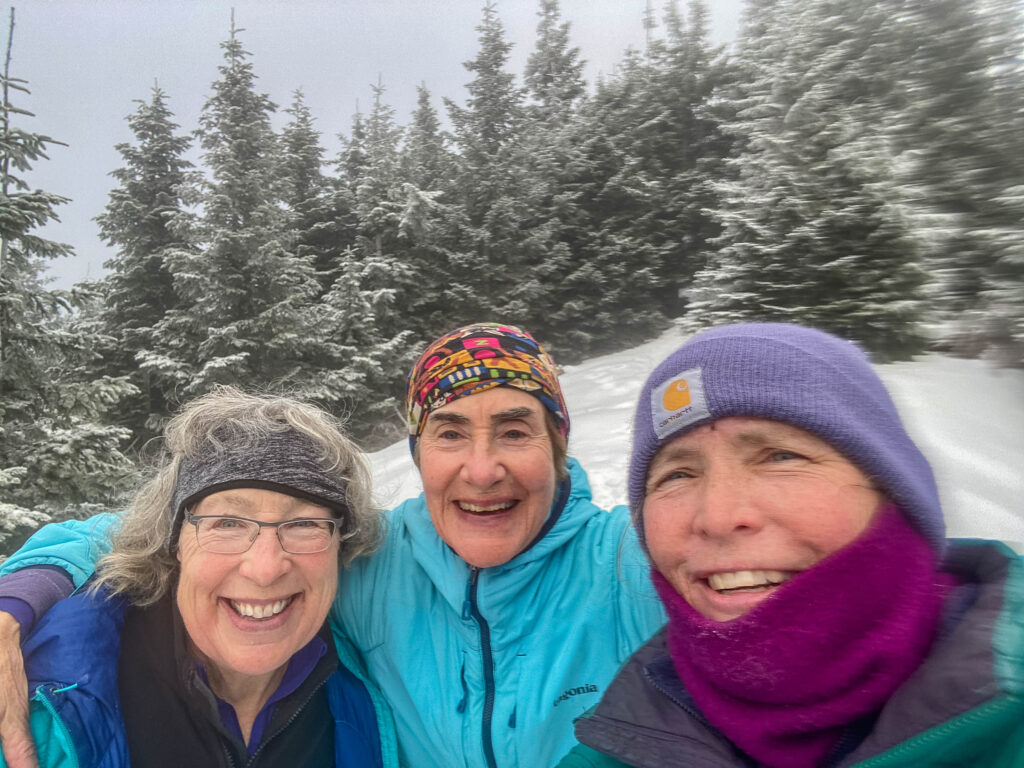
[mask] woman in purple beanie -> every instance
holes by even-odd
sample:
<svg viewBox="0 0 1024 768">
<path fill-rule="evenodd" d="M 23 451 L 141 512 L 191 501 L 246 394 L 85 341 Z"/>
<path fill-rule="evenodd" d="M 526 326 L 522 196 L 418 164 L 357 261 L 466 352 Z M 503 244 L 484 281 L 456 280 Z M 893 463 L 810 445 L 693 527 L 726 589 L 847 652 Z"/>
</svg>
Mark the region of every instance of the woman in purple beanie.
<svg viewBox="0 0 1024 768">
<path fill-rule="evenodd" d="M 817 768 L 825 766 L 1024 766 L 1024 561 L 1000 543 L 947 539 L 932 470 L 901 424 L 896 408 L 863 353 L 853 344 L 819 331 L 786 324 L 738 324 L 701 332 L 673 352 L 647 379 L 637 407 L 629 479 L 631 513 L 669 620 L 665 628 L 629 659 L 597 705 L 575 723 L 579 745 L 560 766 L 646 766 Z"/>
</svg>

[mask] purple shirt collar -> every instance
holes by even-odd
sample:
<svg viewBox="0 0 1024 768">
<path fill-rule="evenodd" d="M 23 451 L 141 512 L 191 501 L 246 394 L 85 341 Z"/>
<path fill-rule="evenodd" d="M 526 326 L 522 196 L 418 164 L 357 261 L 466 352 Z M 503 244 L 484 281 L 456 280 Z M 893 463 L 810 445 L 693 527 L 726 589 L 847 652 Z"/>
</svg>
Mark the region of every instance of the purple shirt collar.
<svg viewBox="0 0 1024 768">
<path fill-rule="evenodd" d="M 259 747 L 267 725 L 273 713 L 275 704 L 295 691 L 313 671 L 319 661 L 327 653 L 327 643 L 318 635 L 292 656 L 279 686 L 271 695 L 258 714 L 254 722 L 247 748 L 247 755 L 252 756 Z M 214 694 L 219 716 L 226 729 L 243 743 L 244 741 L 235 710 L 230 704 Z M 203 665 L 197 662 L 197 669 L 202 679 L 209 685 L 208 676 Z"/>
</svg>

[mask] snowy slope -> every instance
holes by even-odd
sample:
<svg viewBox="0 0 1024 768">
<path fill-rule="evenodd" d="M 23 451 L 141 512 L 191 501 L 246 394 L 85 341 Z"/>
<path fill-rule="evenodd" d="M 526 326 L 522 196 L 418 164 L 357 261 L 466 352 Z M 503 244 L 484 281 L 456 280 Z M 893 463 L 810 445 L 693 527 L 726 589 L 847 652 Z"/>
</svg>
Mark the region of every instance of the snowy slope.
<svg viewBox="0 0 1024 768">
<path fill-rule="evenodd" d="M 876 367 L 898 405 L 908 430 L 932 463 L 944 505 L 950 535 L 992 538 L 1013 542 L 1020 551 L 1024 542 L 1024 371 L 999 370 L 984 362 L 931 355 L 909 362 Z M 578 458 L 588 471 L 597 504 L 606 507 L 625 502 L 632 410 L 646 374 L 685 338 L 673 327 L 659 338 L 629 350 L 566 367 L 561 379 L 571 416 L 570 454 Z M 387 507 L 420 492 L 419 480 L 404 441 L 371 455 L 379 503 Z"/>
</svg>

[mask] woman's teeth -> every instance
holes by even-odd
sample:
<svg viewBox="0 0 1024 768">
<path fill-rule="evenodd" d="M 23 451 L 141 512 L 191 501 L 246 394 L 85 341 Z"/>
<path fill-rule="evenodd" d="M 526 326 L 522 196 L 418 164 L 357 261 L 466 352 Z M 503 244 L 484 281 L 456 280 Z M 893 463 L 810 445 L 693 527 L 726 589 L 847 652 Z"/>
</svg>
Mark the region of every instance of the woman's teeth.
<svg viewBox="0 0 1024 768">
<path fill-rule="evenodd" d="M 269 604 L 254 604 L 230 600 L 230 606 L 241 616 L 257 619 L 262 619 L 269 618 L 280 613 L 289 605 L 293 598 L 288 598 Z"/>
<path fill-rule="evenodd" d="M 458 506 L 462 511 L 480 514 L 481 513 L 487 513 L 504 511 L 514 506 L 515 500 L 507 500 L 502 502 L 487 506 L 474 504 L 462 501 L 458 502 Z"/>
<path fill-rule="evenodd" d="M 716 591 L 726 593 L 763 591 L 789 580 L 795 573 L 771 570 L 745 570 L 741 571 L 718 573 L 710 575 L 707 580 L 710 587 Z"/>
</svg>

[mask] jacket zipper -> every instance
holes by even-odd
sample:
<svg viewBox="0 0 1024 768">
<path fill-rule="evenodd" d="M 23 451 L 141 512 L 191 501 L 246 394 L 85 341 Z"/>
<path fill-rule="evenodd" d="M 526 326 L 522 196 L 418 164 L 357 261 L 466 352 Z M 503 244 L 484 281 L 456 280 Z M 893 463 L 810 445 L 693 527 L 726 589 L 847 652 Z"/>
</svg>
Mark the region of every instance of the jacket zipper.
<svg viewBox="0 0 1024 768">
<path fill-rule="evenodd" d="M 497 768 L 492 741 L 492 721 L 495 697 L 494 668 L 489 625 L 480 612 L 477 602 L 477 588 L 480 569 L 472 566 L 467 592 L 467 598 L 463 612 L 464 617 L 471 616 L 479 624 L 485 687 L 482 727 L 482 736 L 485 759 L 489 768 Z"/>
<path fill-rule="evenodd" d="M 44 686 L 40 685 L 36 690 L 35 696 L 33 698 L 41 703 L 45 709 L 49 712 L 55 723 L 58 730 L 65 740 L 70 749 L 70 759 L 74 768 L 78 768 L 80 764 L 76 746 L 72 740 L 66 724 L 57 712 L 53 703 L 47 695 Z M 50 690 L 51 695 L 59 690 L 55 687 Z"/>
<path fill-rule="evenodd" d="M 679 697 L 662 685 L 660 680 L 645 670 L 644 672 L 645 676 L 648 680 L 657 690 L 698 722 L 709 728 L 714 729 L 703 713 Z"/>
<path fill-rule="evenodd" d="M 287 721 L 270 736 L 262 739 L 260 745 L 250 758 L 245 763 L 246 767 L 256 766 L 256 762 L 267 743 L 275 738 L 286 730 L 301 714 L 305 708 L 316 694 L 326 683 L 330 676 L 327 677 L 314 688 L 303 702 L 293 713 Z"/>
</svg>

